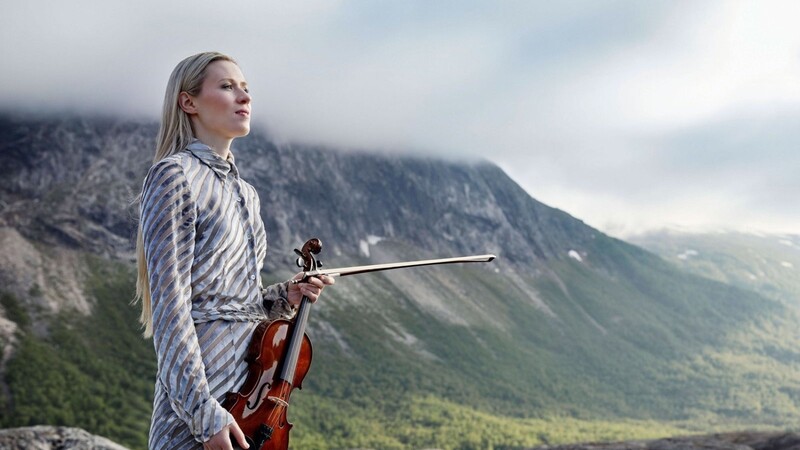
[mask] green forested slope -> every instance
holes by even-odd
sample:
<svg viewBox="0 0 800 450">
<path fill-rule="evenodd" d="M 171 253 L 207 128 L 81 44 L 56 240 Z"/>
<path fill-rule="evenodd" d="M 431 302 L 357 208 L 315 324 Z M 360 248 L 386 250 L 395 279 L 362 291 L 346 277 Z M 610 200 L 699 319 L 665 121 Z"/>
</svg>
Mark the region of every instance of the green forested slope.
<svg viewBox="0 0 800 450">
<path fill-rule="evenodd" d="M 0 427 L 11 427 L 44 424 L 77 426 L 136 448 L 145 448 L 151 408 L 155 363 L 151 342 L 141 339 L 136 310 L 130 305 L 133 289 L 132 269 L 123 265 L 86 256 L 85 261 L 92 274 L 86 286 L 87 291 L 96 301 L 92 315 L 88 317 L 67 313 L 45 319 L 50 327 L 46 337 L 33 330 L 22 300 L 5 293 L 1 294 L 5 310 L 12 308 L 22 320 L 17 322 L 21 326 L 17 333 L 19 344 L 12 359 L 7 363 L 5 380 L 11 395 L 2 399 L 4 407 Z"/>
<path fill-rule="evenodd" d="M 403 274 L 383 273 L 341 279 L 313 309 L 309 332 L 314 343 L 314 360 L 302 390 L 293 393 L 293 441 L 297 448 L 507 448 L 543 443 L 661 436 L 702 430 L 743 427 L 792 428 L 800 418 L 800 358 L 795 316 L 781 304 L 735 288 L 684 274 L 635 247 L 601 236 L 593 250 L 620 261 L 614 272 L 570 259 L 554 263 L 535 276 L 507 266 L 415 269 Z M 87 288 L 97 299 L 92 317 L 52 317 L 49 338 L 35 338 L 20 300 L 4 295 L 3 304 L 22 323 L 19 348 L 6 369 L 12 396 L 4 398 L 3 427 L 46 423 L 78 426 L 137 448 L 145 447 L 154 369 L 151 342 L 139 338 L 135 308 L 128 304 L 133 288 L 132 267 L 87 256 L 93 275 Z M 412 297 L 407 283 L 435 290 L 432 301 Z M 409 250 L 387 242 L 382 244 L 397 254 Z M 451 317 L 444 310 L 460 311 Z"/>
<path fill-rule="evenodd" d="M 698 275 L 755 291 L 766 297 L 777 299 L 800 307 L 800 236 L 787 234 L 763 234 L 728 231 L 724 232 L 683 232 L 663 230 L 632 237 L 632 241 L 656 253 L 682 269 Z"/>
</svg>

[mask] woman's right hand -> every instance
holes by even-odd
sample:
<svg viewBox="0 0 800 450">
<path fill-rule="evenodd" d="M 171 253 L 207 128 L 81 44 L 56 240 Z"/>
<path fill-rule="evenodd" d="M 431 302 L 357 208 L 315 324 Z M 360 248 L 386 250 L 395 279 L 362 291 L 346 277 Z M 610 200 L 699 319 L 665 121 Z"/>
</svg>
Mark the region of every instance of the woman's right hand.
<svg viewBox="0 0 800 450">
<path fill-rule="evenodd" d="M 237 442 L 240 448 L 244 449 L 248 449 L 249 445 L 246 441 L 245 436 L 243 432 L 236 422 L 233 423 L 225 427 L 213 436 L 207 441 L 203 445 L 204 450 L 234 450 L 231 437 Z"/>
<path fill-rule="evenodd" d="M 335 280 L 332 276 L 325 275 L 310 277 L 304 280 L 305 272 L 299 272 L 289 281 L 288 288 L 287 301 L 293 308 L 297 308 L 300 304 L 303 296 L 307 297 L 313 304 L 316 301 L 325 287 L 335 284 Z"/>
</svg>

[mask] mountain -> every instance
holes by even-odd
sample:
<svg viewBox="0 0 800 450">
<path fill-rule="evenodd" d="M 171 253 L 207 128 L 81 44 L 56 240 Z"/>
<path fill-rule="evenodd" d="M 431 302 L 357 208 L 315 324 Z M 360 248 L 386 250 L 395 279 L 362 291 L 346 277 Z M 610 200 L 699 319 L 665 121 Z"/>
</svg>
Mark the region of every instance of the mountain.
<svg viewBox="0 0 800 450">
<path fill-rule="evenodd" d="M 800 235 L 753 233 L 730 231 L 706 232 L 684 232 L 672 230 L 659 230 L 631 237 L 631 241 L 661 256 L 684 270 L 708 278 L 757 292 L 766 297 L 772 298 L 796 306 L 800 306 Z"/>
<path fill-rule="evenodd" d="M 234 144 L 239 172 L 259 190 L 270 249 L 263 275 L 266 282 L 285 279 L 295 271 L 292 250 L 313 235 L 323 240 L 322 261 L 329 267 L 487 253 L 499 255 L 494 263 L 399 270 L 341 278 L 312 309 L 308 332 L 314 344 L 314 361 L 301 391 L 292 394 L 293 448 L 516 448 L 548 443 L 661 437 L 678 433 L 736 428 L 788 428 L 800 420 L 800 350 L 796 308 L 751 290 L 687 273 L 652 253 L 599 232 L 567 214 L 534 200 L 495 165 L 485 162 L 465 163 L 273 142 L 266 133 L 256 132 Z M 152 156 L 155 124 L 111 118 L 64 117 L 40 118 L 0 117 L 0 342 L 3 346 L 0 426 L 13 427 L 40 424 L 77 426 L 134 448 L 145 448 L 155 367 L 152 344 L 140 337 L 133 298 L 133 242 L 136 214 L 134 201 Z"/>
</svg>

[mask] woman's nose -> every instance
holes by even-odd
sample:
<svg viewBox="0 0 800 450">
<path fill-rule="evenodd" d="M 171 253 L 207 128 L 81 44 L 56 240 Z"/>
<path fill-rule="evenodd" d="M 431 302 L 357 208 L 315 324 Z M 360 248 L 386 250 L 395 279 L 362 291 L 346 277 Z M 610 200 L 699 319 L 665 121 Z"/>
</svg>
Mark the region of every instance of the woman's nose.
<svg viewBox="0 0 800 450">
<path fill-rule="evenodd" d="M 250 103 L 252 99 L 249 93 L 241 88 L 238 98 L 238 102 L 245 104 Z"/>
</svg>

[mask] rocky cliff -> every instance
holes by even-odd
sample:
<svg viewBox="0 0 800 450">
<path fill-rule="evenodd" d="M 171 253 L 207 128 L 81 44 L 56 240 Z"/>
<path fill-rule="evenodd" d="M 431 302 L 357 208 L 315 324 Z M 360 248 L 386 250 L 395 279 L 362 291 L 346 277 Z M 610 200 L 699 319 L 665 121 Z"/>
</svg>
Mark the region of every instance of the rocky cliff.
<svg viewBox="0 0 800 450">
<path fill-rule="evenodd" d="M 241 174 L 259 190 L 270 240 L 281 251 L 299 244 L 312 232 L 324 236 L 336 252 L 355 253 L 368 235 L 405 240 L 436 255 L 495 252 L 512 263 L 566 257 L 569 249 L 580 249 L 596 232 L 564 213 L 535 201 L 495 166 L 485 162 L 453 163 L 433 159 L 378 155 L 295 145 L 277 145 L 256 131 L 251 136 L 237 141 L 234 148 Z M 34 240 L 77 247 L 116 257 L 130 257 L 132 226 L 137 211 L 132 205 L 152 156 L 155 125 L 105 119 L 69 118 L 33 121 L 0 117 L 0 221 Z"/>
</svg>

